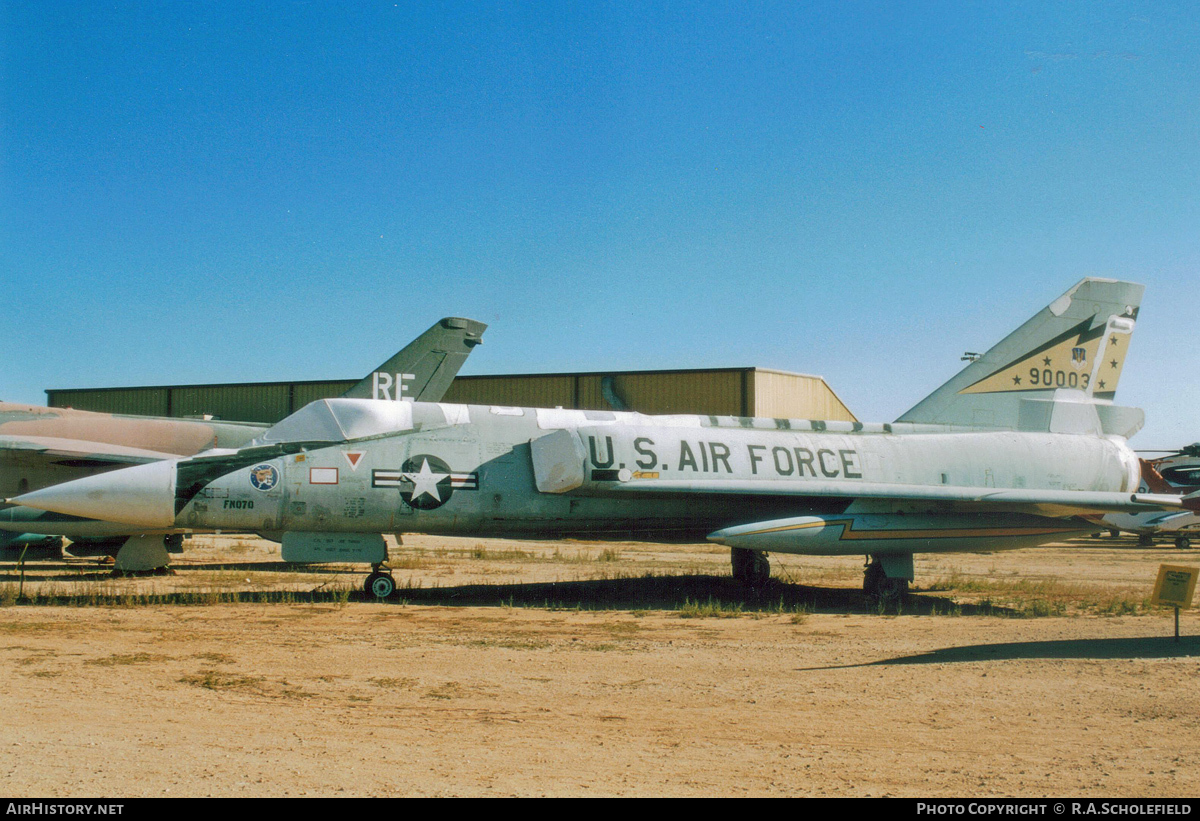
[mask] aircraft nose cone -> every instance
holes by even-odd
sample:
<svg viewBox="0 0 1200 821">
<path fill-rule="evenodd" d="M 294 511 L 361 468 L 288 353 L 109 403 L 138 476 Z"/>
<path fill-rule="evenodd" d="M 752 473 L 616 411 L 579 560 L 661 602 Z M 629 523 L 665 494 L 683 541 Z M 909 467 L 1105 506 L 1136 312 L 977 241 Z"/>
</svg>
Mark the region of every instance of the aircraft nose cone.
<svg viewBox="0 0 1200 821">
<path fill-rule="evenodd" d="M 33 508 L 92 519 L 156 528 L 173 526 L 175 518 L 174 506 L 176 474 L 176 460 L 167 460 L 103 473 L 33 491 L 7 501 Z"/>
</svg>

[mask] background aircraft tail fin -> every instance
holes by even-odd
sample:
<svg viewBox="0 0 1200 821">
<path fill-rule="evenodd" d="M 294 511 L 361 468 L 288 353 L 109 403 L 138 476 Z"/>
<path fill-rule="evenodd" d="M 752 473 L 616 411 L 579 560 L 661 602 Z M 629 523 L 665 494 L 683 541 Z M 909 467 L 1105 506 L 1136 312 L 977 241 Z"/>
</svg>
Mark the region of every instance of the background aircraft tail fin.
<svg viewBox="0 0 1200 821">
<path fill-rule="evenodd" d="M 1141 411 L 1110 405 L 1123 369 L 1145 286 L 1115 280 L 1085 278 L 903 415 L 896 421 L 1007 429 L 1087 432 L 1092 419 L 1106 432 L 1129 436 L 1141 426 Z"/>
<path fill-rule="evenodd" d="M 486 324 L 471 319 L 448 317 L 440 320 L 344 394 L 348 398 L 407 400 L 431 402 L 440 401 L 459 370 L 473 349 L 481 343 Z"/>
</svg>

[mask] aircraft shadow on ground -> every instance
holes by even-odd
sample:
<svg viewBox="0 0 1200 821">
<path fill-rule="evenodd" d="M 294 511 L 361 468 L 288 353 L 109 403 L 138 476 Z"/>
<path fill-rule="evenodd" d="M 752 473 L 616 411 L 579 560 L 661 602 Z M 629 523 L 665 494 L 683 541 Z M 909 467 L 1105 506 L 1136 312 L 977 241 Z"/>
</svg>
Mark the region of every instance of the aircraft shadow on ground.
<svg viewBox="0 0 1200 821">
<path fill-rule="evenodd" d="M 800 668 L 801 671 L 827 670 L 899 665 L 944 664 L 1017 660 L 1118 660 L 1190 658 L 1200 656 L 1200 636 L 1181 636 L 1178 641 L 1172 635 L 1155 637 L 1082 639 L 988 644 L 943 648 L 925 653 L 852 665 Z"/>
<path fill-rule="evenodd" d="M 899 603 L 881 604 L 855 588 L 823 588 L 773 580 L 752 588 L 727 576 L 679 575 L 543 583 L 479 584 L 444 587 L 399 587 L 388 603 L 438 606 L 475 607 L 512 606 L 593 609 L 659 609 L 674 610 L 694 605 L 747 612 L 805 612 L 928 615 L 1017 615 L 1017 611 L 991 605 L 956 604 L 952 599 L 928 594 L 911 595 Z M 309 591 L 279 591 L 278 600 L 287 602 L 328 601 L 333 592 L 326 587 L 336 576 L 364 576 L 364 569 L 267 561 L 263 562 L 224 562 L 217 564 L 173 565 L 172 572 L 185 574 L 196 571 L 264 571 L 285 574 L 317 574 L 331 578 Z M 114 571 L 103 566 L 73 563 L 40 563 L 26 568 L 25 582 L 58 582 L 68 584 L 112 580 Z M 271 591 L 226 592 L 235 599 L 258 602 L 273 601 Z M 0 581 L 16 582 L 19 578 L 16 566 L 0 565 Z M 350 595 L 356 601 L 378 601 L 360 589 Z"/>
<path fill-rule="evenodd" d="M 965 615 L 987 612 L 998 616 L 1007 612 L 994 606 L 985 608 L 955 604 L 951 599 L 926 595 L 910 596 L 900 604 L 881 605 L 857 589 L 812 587 L 772 580 L 766 584 L 750 587 L 729 577 L 700 575 L 686 575 L 544 583 L 486 584 L 428 588 L 399 588 L 391 600 L 399 603 L 451 606 L 506 606 L 599 609 L 678 609 L 691 605 L 720 607 L 748 612 L 785 612 L 902 613 L 916 615 L 944 614 L 951 611 Z"/>
</svg>

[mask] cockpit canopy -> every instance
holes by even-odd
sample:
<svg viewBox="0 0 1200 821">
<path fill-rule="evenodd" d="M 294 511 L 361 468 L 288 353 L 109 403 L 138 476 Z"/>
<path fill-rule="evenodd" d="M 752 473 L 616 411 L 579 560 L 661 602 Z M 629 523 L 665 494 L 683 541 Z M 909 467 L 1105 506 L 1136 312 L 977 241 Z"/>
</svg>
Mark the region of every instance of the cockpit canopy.
<svg viewBox="0 0 1200 821">
<path fill-rule="evenodd" d="M 339 442 L 391 433 L 413 430 L 413 406 L 412 402 L 345 398 L 330 398 L 314 401 L 277 423 L 255 440 L 254 445 L 266 445 L 284 442 Z"/>
</svg>

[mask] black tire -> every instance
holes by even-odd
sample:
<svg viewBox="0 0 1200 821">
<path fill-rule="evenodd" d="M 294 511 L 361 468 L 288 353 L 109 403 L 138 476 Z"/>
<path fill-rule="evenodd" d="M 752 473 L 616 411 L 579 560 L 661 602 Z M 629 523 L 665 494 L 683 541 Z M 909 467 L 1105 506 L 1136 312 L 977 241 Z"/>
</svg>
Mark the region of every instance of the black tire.
<svg viewBox="0 0 1200 821">
<path fill-rule="evenodd" d="M 887 580 L 881 564 L 877 561 L 870 561 L 864 570 L 864 575 L 863 590 L 866 595 L 872 597 L 878 597 L 881 593 L 884 585 Z"/>
<path fill-rule="evenodd" d="M 396 587 L 394 579 L 390 574 L 379 572 L 374 572 L 368 576 L 364 583 L 364 591 L 378 599 L 386 599 L 392 596 L 395 591 Z"/>
<path fill-rule="evenodd" d="M 1180 536 L 1175 538 L 1175 546 L 1177 549 L 1184 550 L 1190 549 L 1190 538 L 1186 536 Z"/>
<path fill-rule="evenodd" d="M 766 583 L 770 577 L 770 564 L 765 552 L 741 548 L 731 548 L 731 556 L 732 574 L 735 579 L 746 584 L 757 585 Z"/>
<path fill-rule="evenodd" d="M 880 590 L 880 597 L 881 601 L 888 602 L 903 600 L 908 596 L 909 588 L 909 581 L 906 579 L 885 579 Z"/>
<path fill-rule="evenodd" d="M 881 563 L 877 560 L 873 560 L 865 567 L 863 589 L 865 594 L 870 598 L 882 603 L 887 604 L 901 601 L 908 597 L 909 590 L 909 580 L 902 578 L 890 578 L 886 576 Z"/>
</svg>

